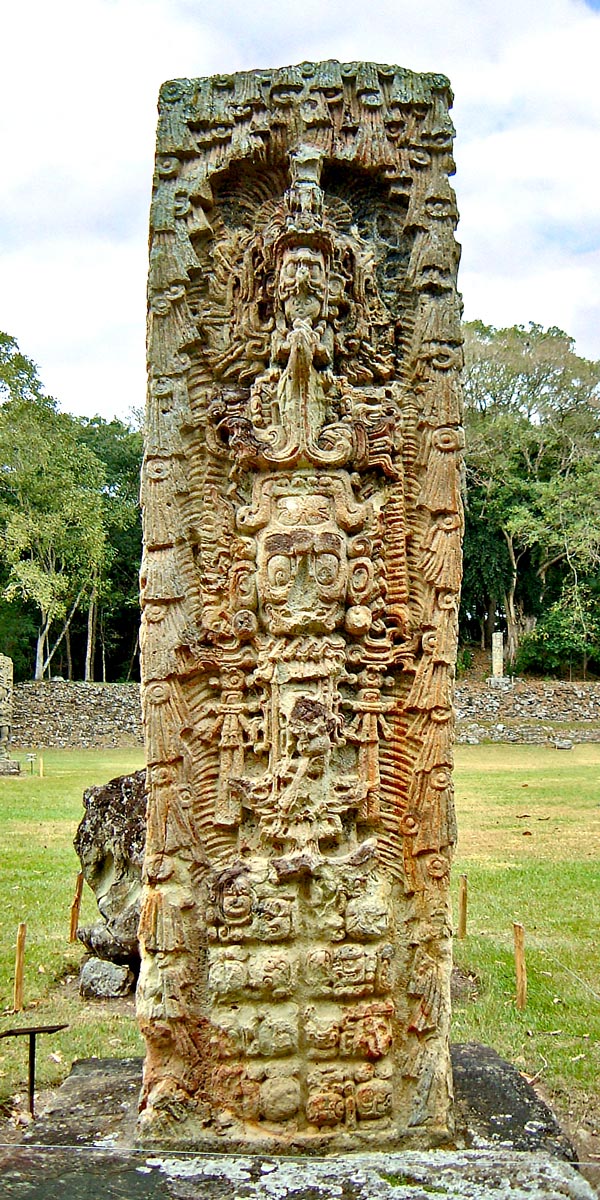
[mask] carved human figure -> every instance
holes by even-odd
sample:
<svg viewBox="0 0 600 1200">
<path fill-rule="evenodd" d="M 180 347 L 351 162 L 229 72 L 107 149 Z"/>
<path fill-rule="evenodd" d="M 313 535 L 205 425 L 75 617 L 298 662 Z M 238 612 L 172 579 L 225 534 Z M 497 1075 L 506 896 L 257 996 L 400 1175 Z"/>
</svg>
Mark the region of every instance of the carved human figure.
<svg viewBox="0 0 600 1200">
<path fill-rule="evenodd" d="M 210 742 L 219 736 L 220 763 L 215 806 L 215 822 L 224 827 L 239 825 L 241 818 L 241 804 L 232 791 L 230 782 L 244 775 L 245 751 L 255 732 L 256 721 L 248 716 L 248 708 L 245 696 L 246 680 L 245 672 L 236 666 L 226 665 L 221 669 L 221 698 L 218 702 L 206 704 L 203 712 L 215 714 L 214 719 L 207 715 L 198 729 L 199 735 Z"/>
<path fill-rule="evenodd" d="M 380 738 L 392 738 L 393 732 L 385 718 L 384 714 L 395 707 L 395 701 L 391 699 L 384 700 L 381 696 L 381 671 L 373 667 L 367 667 L 358 676 L 359 689 L 356 698 L 351 704 L 356 713 L 346 732 L 347 738 L 357 741 L 359 746 L 358 765 L 359 776 L 366 786 L 364 799 L 358 814 L 359 820 L 368 823 L 378 822 L 380 814 L 380 781 L 379 754 Z"/>
<path fill-rule="evenodd" d="M 293 443 L 298 445 L 298 453 L 316 443 L 328 416 L 327 392 L 331 384 L 330 366 L 333 360 L 334 338 L 333 331 L 327 320 L 327 286 L 328 266 L 324 252 L 303 241 L 301 234 L 295 234 L 290 244 L 284 244 L 280 252 L 276 289 L 276 315 L 271 341 L 270 371 L 257 379 L 254 391 L 257 398 L 262 392 L 270 402 L 271 428 L 267 433 L 275 451 L 284 452 Z"/>
</svg>

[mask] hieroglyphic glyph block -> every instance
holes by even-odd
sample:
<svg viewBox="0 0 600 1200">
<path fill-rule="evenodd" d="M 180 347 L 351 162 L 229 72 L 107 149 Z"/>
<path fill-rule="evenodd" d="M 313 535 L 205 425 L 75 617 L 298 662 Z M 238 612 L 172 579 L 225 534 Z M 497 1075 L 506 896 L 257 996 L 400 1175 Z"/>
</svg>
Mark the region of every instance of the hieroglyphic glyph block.
<svg viewBox="0 0 600 1200">
<path fill-rule="evenodd" d="M 140 1125 L 142 1136 L 202 1147 L 319 1151 L 443 1142 L 452 1126 L 448 1043 L 450 954 L 449 870 L 454 831 L 452 796 L 452 708 L 461 548 L 461 305 L 456 290 L 457 255 L 449 81 L 395 67 L 331 62 L 168 83 L 162 87 L 151 230 L 149 297 L 149 392 L 143 484 L 145 547 L 141 578 L 143 689 L 150 796 L 141 937 L 140 1020 L 147 1047 Z"/>
</svg>

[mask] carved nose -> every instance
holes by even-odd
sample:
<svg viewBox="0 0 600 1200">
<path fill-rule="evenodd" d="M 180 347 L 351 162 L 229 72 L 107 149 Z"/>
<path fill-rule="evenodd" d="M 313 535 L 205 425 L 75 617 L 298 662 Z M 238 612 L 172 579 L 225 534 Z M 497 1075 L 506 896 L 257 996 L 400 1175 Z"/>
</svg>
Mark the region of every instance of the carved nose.
<svg viewBox="0 0 600 1200">
<path fill-rule="evenodd" d="M 298 558 L 295 576 L 288 601 L 296 604 L 299 608 L 306 609 L 311 606 L 317 595 L 315 581 L 310 570 L 308 555 L 303 555 Z"/>
</svg>

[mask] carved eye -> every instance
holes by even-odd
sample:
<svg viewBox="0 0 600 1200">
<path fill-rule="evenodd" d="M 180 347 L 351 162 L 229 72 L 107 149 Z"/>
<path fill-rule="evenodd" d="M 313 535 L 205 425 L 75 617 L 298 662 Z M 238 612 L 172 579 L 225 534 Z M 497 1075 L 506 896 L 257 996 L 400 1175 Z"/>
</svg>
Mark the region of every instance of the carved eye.
<svg viewBox="0 0 600 1200">
<path fill-rule="evenodd" d="M 234 586 L 237 596 L 243 604 L 247 604 L 252 603 L 255 599 L 254 576 L 253 571 L 245 571 L 241 570 L 236 574 Z"/>
<path fill-rule="evenodd" d="M 438 768 L 437 770 L 433 771 L 430 777 L 430 785 L 436 790 L 442 791 L 449 787 L 451 780 L 448 770 L 444 768 Z"/>
<path fill-rule="evenodd" d="M 315 576 L 318 584 L 325 587 L 331 586 L 337 579 L 339 571 L 339 560 L 334 554 L 328 553 L 317 554 L 315 569 Z"/>
<path fill-rule="evenodd" d="M 352 589 L 354 594 L 362 594 L 368 590 L 370 579 L 370 574 L 366 565 L 361 564 L 355 567 L 352 574 Z"/>
<path fill-rule="evenodd" d="M 269 582 L 272 586 L 278 588 L 287 586 L 290 581 L 292 572 L 290 559 L 287 556 L 279 554 L 274 556 L 269 560 L 267 569 Z"/>
<path fill-rule="evenodd" d="M 449 873 L 449 863 L 447 859 L 441 855 L 433 855 L 426 863 L 426 868 L 430 877 L 440 879 Z"/>
<path fill-rule="evenodd" d="M 454 354 L 452 348 L 440 346 L 436 349 L 436 353 L 431 358 L 432 365 L 438 369 L 448 370 L 453 365 L 454 359 Z"/>
<path fill-rule="evenodd" d="M 159 174 L 166 177 L 176 175 L 179 169 L 180 164 L 177 157 L 168 155 L 160 155 L 157 160 L 157 169 Z"/>
<path fill-rule="evenodd" d="M 449 427 L 445 427 L 440 429 L 435 430 L 432 439 L 432 445 L 438 450 L 444 452 L 452 452 L 464 448 L 464 435 L 462 430 Z"/>
</svg>

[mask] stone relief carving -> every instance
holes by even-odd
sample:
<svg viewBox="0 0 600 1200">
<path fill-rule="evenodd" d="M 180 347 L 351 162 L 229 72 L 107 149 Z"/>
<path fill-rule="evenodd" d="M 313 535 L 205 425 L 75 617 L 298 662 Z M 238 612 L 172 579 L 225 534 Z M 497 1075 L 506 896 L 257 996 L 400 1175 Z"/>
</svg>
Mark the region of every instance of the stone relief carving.
<svg viewBox="0 0 600 1200">
<path fill-rule="evenodd" d="M 450 954 L 449 869 L 455 833 L 452 800 L 452 709 L 461 547 L 461 344 L 452 148 L 449 81 L 383 65 L 326 63 L 166 83 L 161 90 L 151 230 L 149 293 L 149 390 L 143 482 L 145 548 L 141 574 L 143 694 L 150 790 L 138 1002 L 147 1051 L 140 1121 L 141 1136 L 176 1144 L 279 1151 L 438 1144 L 452 1135 L 448 1039 Z"/>
</svg>

